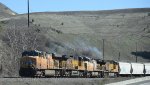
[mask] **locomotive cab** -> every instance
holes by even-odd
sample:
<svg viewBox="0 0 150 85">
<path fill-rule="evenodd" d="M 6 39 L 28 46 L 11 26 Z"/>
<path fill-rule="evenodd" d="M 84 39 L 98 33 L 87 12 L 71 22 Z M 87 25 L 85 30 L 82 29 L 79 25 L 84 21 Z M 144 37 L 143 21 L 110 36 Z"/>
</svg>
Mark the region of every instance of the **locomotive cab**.
<svg viewBox="0 0 150 85">
<path fill-rule="evenodd" d="M 49 55 L 45 53 L 47 52 L 43 52 L 34 50 L 32 51 L 25 51 L 22 53 L 22 57 L 20 61 L 21 67 L 26 68 L 32 68 L 30 67 L 35 68 L 38 66 L 38 60 L 41 59 L 47 59 L 47 55 Z"/>
<path fill-rule="evenodd" d="M 106 69 L 105 66 L 106 62 L 105 61 L 100 59 L 96 59 L 97 63 L 97 69 L 101 71 L 104 71 Z"/>
<path fill-rule="evenodd" d="M 35 50 L 30 50 L 32 51 L 24 51 L 22 54 L 22 56 L 20 60 L 20 68 L 19 72 L 20 76 L 34 76 L 37 72 L 37 70 L 44 69 L 45 69 L 49 66 L 45 65 L 47 64 L 48 53 L 47 55 L 46 52 L 43 52 Z"/>
</svg>

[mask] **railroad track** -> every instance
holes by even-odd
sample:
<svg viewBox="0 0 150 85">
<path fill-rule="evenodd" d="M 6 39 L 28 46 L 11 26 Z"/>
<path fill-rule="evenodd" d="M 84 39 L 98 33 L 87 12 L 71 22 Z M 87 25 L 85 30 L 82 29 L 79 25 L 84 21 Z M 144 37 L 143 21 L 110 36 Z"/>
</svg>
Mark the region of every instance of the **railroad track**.
<svg viewBox="0 0 150 85">
<path fill-rule="evenodd" d="M 68 79 L 73 79 L 77 78 L 84 79 L 106 79 L 104 78 L 95 78 L 97 77 L 93 78 L 89 78 L 79 77 L 0 77 L 1 78 L 34 78 L 41 79 L 39 78 L 43 79 L 41 78 L 47 78 L 52 79 L 50 78 L 54 79 L 58 79 L 56 78 L 61 79 L 62 78 L 63 79 L 67 78 Z M 107 79 L 111 78 L 109 79 L 118 78 L 131 78 L 129 79 L 136 78 L 141 78 L 138 76 L 139 77 L 135 76 L 131 76 L 133 77 L 107 77 Z M 142 75 L 141 77 L 143 77 Z"/>
</svg>

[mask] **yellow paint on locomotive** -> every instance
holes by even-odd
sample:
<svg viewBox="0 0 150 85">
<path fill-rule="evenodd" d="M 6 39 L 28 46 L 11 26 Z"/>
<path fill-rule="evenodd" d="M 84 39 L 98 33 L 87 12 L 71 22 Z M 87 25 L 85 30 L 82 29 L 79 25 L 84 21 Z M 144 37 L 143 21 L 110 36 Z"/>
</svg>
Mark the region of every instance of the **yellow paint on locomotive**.
<svg viewBox="0 0 150 85">
<path fill-rule="evenodd" d="M 42 69 L 47 69 L 47 59 L 43 57 L 37 57 L 37 67 L 35 68 Z"/>
<path fill-rule="evenodd" d="M 52 59 L 52 55 L 48 54 L 47 55 L 47 69 L 53 69 L 54 67 L 54 60 Z"/>
<path fill-rule="evenodd" d="M 93 64 L 94 63 L 87 61 L 84 62 L 85 70 L 89 71 L 93 71 Z"/>
<path fill-rule="evenodd" d="M 59 69 L 59 60 L 54 59 L 54 69 Z"/>
<path fill-rule="evenodd" d="M 42 61 L 42 66 L 44 69 L 59 69 L 60 68 L 60 60 L 59 59 L 55 59 L 55 58 L 53 59 L 52 54 L 46 54 L 46 57 L 44 57 L 45 59 L 41 58 L 41 61 Z M 40 59 L 39 62 L 40 62 Z M 47 59 L 45 60 L 45 59 Z M 47 68 L 46 68 L 47 67 Z"/>
<path fill-rule="evenodd" d="M 98 71 L 99 69 L 97 67 L 97 62 L 94 60 L 92 60 L 93 66 L 93 71 Z"/>
<path fill-rule="evenodd" d="M 119 71 L 118 68 L 119 70 L 119 65 L 117 64 L 115 64 L 114 71 L 115 72 L 119 72 Z"/>
<path fill-rule="evenodd" d="M 20 67 L 23 68 L 29 68 L 28 64 L 27 63 L 31 61 L 34 63 L 32 65 L 35 67 L 33 68 L 40 69 L 50 69 L 59 68 L 59 61 L 54 60 L 56 61 L 54 61 L 52 58 L 52 55 L 50 54 L 46 54 L 48 55 L 44 55 L 40 56 L 42 55 L 34 56 L 23 56 L 20 61 L 21 65 Z"/>
<path fill-rule="evenodd" d="M 99 71 L 103 71 L 107 69 L 106 68 L 105 64 L 97 64 L 97 68 Z"/>
<path fill-rule="evenodd" d="M 66 68 L 71 69 L 78 69 L 78 60 L 77 60 L 73 58 L 68 58 L 66 62 L 67 66 L 66 64 Z"/>
<path fill-rule="evenodd" d="M 61 60 L 60 63 L 60 68 L 66 68 L 66 60 Z"/>
<path fill-rule="evenodd" d="M 106 65 L 106 71 L 111 72 L 118 72 L 118 64 L 115 62 L 107 62 Z"/>
<path fill-rule="evenodd" d="M 84 61 L 78 61 L 78 70 L 85 70 Z"/>
</svg>

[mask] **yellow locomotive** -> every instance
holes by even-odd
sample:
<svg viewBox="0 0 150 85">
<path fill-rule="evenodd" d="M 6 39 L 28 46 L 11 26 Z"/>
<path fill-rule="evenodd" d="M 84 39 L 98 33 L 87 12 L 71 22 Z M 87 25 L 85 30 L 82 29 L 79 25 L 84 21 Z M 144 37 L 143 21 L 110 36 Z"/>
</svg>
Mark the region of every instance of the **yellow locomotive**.
<svg viewBox="0 0 150 85">
<path fill-rule="evenodd" d="M 117 77 L 119 72 L 119 66 L 118 62 L 111 60 L 107 60 L 104 62 L 106 62 L 105 66 L 104 75 L 106 77 Z"/>
<path fill-rule="evenodd" d="M 20 76 L 41 76 L 45 74 L 46 73 L 47 73 L 46 69 L 59 69 L 59 68 L 58 66 L 54 64 L 54 60 L 52 59 L 52 55 L 45 52 L 37 51 L 38 50 L 33 50 L 31 51 L 25 51 L 22 53 L 22 57 L 20 61 L 20 68 L 19 72 Z"/>
<path fill-rule="evenodd" d="M 104 61 L 99 59 L 92 59 L 87 57 L 77 56 L 72 56 L 60 55 L 50 54 L 45 52 L 34 50 L 30 50 L 32 51 L 24 51 L 20 60 L 20 68 L 19 72 L 20 76 L 37 77 L 57 77 L 103 77 L 108 73 L 113 73 L 117 74 L 118 70 L 117 70 L 118 68 L 117 63 L 112 62 L 108 61 Z"/>
</svg>

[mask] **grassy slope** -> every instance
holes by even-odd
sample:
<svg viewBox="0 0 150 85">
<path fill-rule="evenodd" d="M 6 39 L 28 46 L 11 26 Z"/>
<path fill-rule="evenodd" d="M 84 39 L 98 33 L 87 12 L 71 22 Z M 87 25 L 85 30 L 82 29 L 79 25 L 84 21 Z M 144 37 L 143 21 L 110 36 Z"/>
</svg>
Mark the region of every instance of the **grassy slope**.
<svg viewBox="0 0 150 85">
<path fill-rule="evenodd" d="M 89 49 L 84 46 L 89 46 L 87 47 L 92 48 L 96 47 L 101 52 L 98 54 L 102 53 L 102 39 L 103 39 L 107 40 L 105 41 L 106 59 L 113 59 L 117 60 L 118 52 L 119 50 L 121 53 L 121 58 L 124 60 L 134 60 L 129 56 L 134 56 L 130 53 L 135 51 L 135 43 L 138 42 L 138 50 L 141 51 L 149 51 L 149 43 L 150 39 L 149 38 L 150 32 L 149 34 L 150 28 L 150 17 L 148 14 L 150 11 L 150 9 L 127 9 L 123 10 L 112 10 L 108 11 L 82 12 L 70 12 L 50 13 L 31 13 L 30 18 L 34 20 L 33 24 L 35 25 L 39 25 L 42 27 L 50 28 L 50 30 L 45 34 L 46 36 L 54 41 L 61 43 L 63 45 L 62 48 L 63 52 L 64 52 L 63 48 L 66 47 L 66 48 Z M 26 15 L 19 15 L 11 18 L 18 19 L 22 20 L 19 25 L 22 25 L 26 23 L 25 21 Z M 63 33 L 58 34 L 53 31 L 57 31 L 56 30 Z M 55 46 L 54 48 L 48 47 L 51 49 L 55 49 Z"/>
<path fill-rule="evenodd" d="M 10 9 L 0 2 L 0 19 L 7 17 L 9 17 L 13 15 L 15 15 L 17 14 Z"/>
<path fill-rule="evenodd" d="M 122 52 L 121 53 L 121 59 L 125 60 L 129 60 L 133 61 L 135 57 L 131 57 L 131 52 L 135 52 L 135 44 L 137 41 L 138 45 L 138 51 L 148 51 L 150 50 L 149 45 L 150 47 L 150 32 L 149 34 L 150 28 L 150 16 L 148 15 L 150 11 L 150 9 L 128 9 L 124 10 L 105 11 L 89 12 L 63 12 L 59 14 L 60 13 L 32 13 L 31 18 L 35 20 L 34 24 L 39 24 L 44 27 L 53 27 L 53 28 L 61 31 L 65 34 L 63 34 L 55 38 L 61 38 L 59 40 L 63 42 L 72 44 L 76 47 L 81 47 L 80 44 L 82 45 L 82 43 L 83 43 L 92 47 L 97 47 L 102 53 L 102 39 L 105 39 L 106 41 L 105 47 L 106 51 L 106 59 L 114 59 L 116 60 L 118 55 L 118 51 Z M 66 36 L 70 36 L 73 36 L 69 38 L 66 38 Z M 62 35 L 64 35 L 65 37 L 63 37 Z"/>
</svg>

